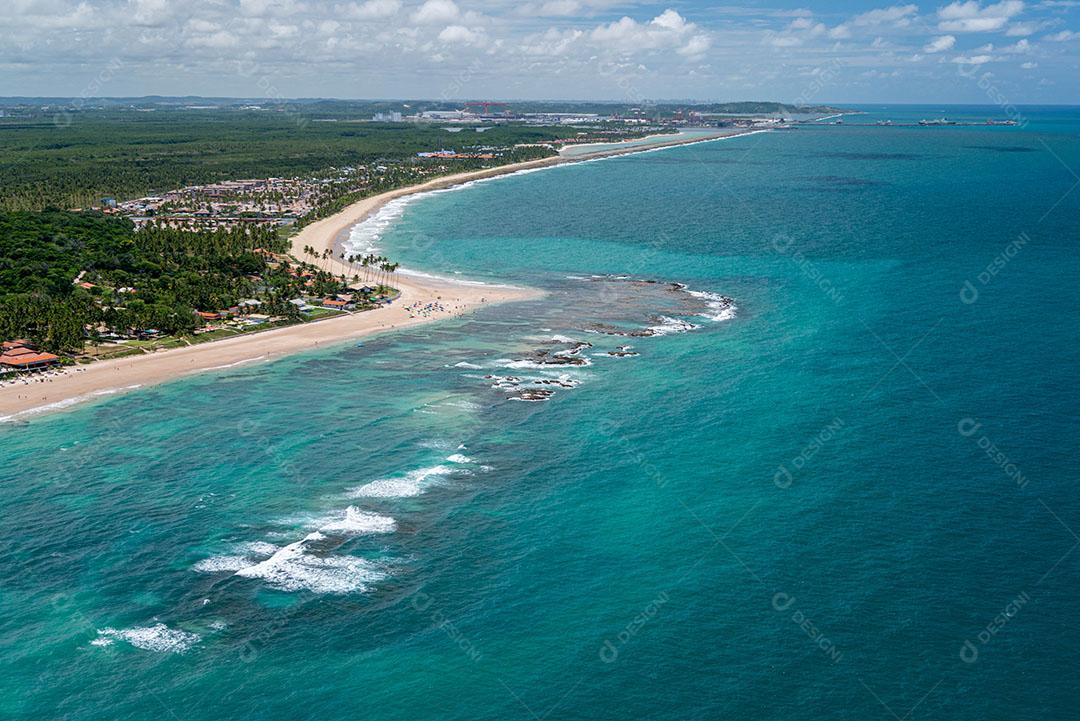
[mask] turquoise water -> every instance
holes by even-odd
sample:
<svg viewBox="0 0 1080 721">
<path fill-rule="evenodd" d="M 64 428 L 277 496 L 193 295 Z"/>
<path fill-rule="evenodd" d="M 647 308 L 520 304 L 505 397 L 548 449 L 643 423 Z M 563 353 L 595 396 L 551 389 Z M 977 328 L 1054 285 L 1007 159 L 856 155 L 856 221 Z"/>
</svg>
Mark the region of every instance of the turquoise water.
<svg viewBox="0 0 1080 721">
<path fill-rule="evenodd" d="M 548 297 L 263 365 L 240 366 L 1 428 L 0 717 L 15 719 L 715 719 L 1066 718 L 1074 711 L 1079 503 L 1076 492 L 1077 238 L 1080 111 L 1035 108 L 1023 128 L 804 127 L 514 176 L 416 200 L 376 242 L 406 266 L 542 286 Z M 486 375 L 564 381 L 547 402 L 518 402 Z M 531 367 L 534 351 L 572 350 L 555 335 L 594 343 L 576 354 L 592 364 Z M 595 275 L 671 281 L 735 299 L 735 317 L 682 290 Z M 677 327 L 659 315 L 692 322 L 697 329 L 643 337 L 587 332 Z M 938 117 L 932 109 L 875 109 L 863 119 Z M 627 344 L 637 356 L 605 355 Z"/>
</svg>

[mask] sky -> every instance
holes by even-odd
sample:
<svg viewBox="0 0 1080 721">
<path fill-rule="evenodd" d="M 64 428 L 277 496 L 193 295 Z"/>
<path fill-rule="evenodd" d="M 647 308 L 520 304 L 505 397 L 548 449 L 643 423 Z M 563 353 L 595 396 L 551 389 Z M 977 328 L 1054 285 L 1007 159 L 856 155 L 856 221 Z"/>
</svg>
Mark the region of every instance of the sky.
<svg viewBox="0 0 1080 721">
<path fill-rule="evenodd" d="M 883 4 L 871 1 L 747 0 L 733 5 L 696 1 L 522 0 L 5 0 L 0 40 L 0 96 L 124 97 L 154 94 L 243 97 L 270 100 L 299 97 L 374 98 L 614 100 L 628 102 L 766 100 L 808 103 L 885 103 L 1080 104 L 1080 0 L 1018 0 Z"/>
</svg>

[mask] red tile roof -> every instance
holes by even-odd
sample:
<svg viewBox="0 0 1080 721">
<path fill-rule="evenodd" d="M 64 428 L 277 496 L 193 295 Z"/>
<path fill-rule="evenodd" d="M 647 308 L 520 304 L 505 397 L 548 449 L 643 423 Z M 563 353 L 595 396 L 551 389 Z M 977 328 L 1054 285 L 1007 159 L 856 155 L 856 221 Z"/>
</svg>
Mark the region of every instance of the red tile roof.
<svg viewBox="0 0 1080 721">
<path fill-rule="evenodd" d="M 0 356 L 0 364 L 15 367 L 27 367 L 52 363 L 58 361 L 59 357 L 50 353 L 37 353 L 32 351 L 28 354 L 21 354 L 15 355 L 8 353 Z"/>
</svg>

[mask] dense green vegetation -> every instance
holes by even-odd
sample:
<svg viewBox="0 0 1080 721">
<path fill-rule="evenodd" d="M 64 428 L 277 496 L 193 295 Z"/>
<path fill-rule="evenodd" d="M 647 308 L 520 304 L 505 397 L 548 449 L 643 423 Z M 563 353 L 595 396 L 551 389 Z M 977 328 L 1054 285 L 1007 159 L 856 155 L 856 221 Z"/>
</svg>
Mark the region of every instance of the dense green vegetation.
<svg viewBox="0 0 1080 721">
<path fill-rule="evenodd" d="M 208 232 L 193 232 L 152 226 L 136 232 L 129 220 L 97 214 L 57 211 L 0 213 L 0 338 L 28 337 L 51 350 L 79 349 L 86 335 L 105 330 L 126 333 L 149 329 L 171 334 L 190 332 L 197 326 L 196 310 L 213 310 L 229 307 L 250 296 L 264 299 L 263 312 L 295 316 L 295 308 L 286 301 L 301 294 L 300 280 L 282 268 L 270 268 L 262 251 L 283 251 L 286 245 L 272 230 L 263 228 Z M 94 286 L 87 289 L 75 283 L 76 279 Z"/>
<path fill-rule="evenodd" d="M 241 178 L 289 177 L 324 172 L 331 168 L 370 163 L 416 162 L 415 153 L 439 148 L 540 142 L 574 135 L 575 129 L 516 126 L 495 126 L 480 134 L 471 129 L 454 134 L 438 127 L 342 121 L 322 122 L 313 116 L 265 111 L 175 111 L 156 113 L 105 111 L 75 113 L 55 123 L 53 116 L 30 119 L 0 118 L 0 210 L 37 210 L 52 206 L 67 208 L 95 206 L 104 197 L 126 199 L 185 186 Z M 478 161 L 459 160 L 460 170 L 476 166 Z"/>
</svg>

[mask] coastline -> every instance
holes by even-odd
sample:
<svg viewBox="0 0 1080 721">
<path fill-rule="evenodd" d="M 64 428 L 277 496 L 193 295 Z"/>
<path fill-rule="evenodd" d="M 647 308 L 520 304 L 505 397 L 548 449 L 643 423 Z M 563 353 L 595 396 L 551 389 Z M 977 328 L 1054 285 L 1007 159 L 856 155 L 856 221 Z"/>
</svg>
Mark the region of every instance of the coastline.
<svg viewBox="0 0 1080 721">
<path fill-rule="evenodd" d="M 423 284 L 404 277 L 394 283 L 402 293 L 392 305 L 312 322 L 272 329 L 191 346 L 69 367 L 61 374 L 37 377 L 26 384 L 10 385 L 0 389 L 0 421 L 10 421 L 68 407 L 84 401 L 161 383 L 193 374 L 253 362 L 263 362 L 392 329 L 408 327 L 469 312 L 485 304 L 527 299 L 538 295 L 530 289 L 458 284 L 425 278 Z M 408 306 L 415 304 L 439 303 L 445 310 L 423 316 L 411 313 Z"/>
<path fill-rule="evenodd" d="M 540 169 L 622 155 L 638 153 L 761 132 L 761 129 L 724 129 L 712 134 L 695 135 L 691 137 L 677 137 L 661 134 L 638 139 L 638 144 L 607 148 L 593 152 L 570 156 L 559 155 L 479 170 L 453 174 L 361 199 L 334 215 L 305 226 L 291 239 L 294 256 L 301 257 L 303 247 L 309 246 L 320 252 L 330 250 L 335 262 L 336 272 L 351 275 L 354 271 L 336 260 L 343 247 L 343 241 L 352 227 L 374 215 L 389 202 L 407 196 L 449 188 L 473 181 L 493 178 L 529 170 Z M 658 142 L 642 144 L 641 140 L 653 138 Z"/>
<path fill-rule="evenodd" d="M 391 283 L 402 292 L 392 305 L 319 321 L 272 329 L 197 345 L 71 367 L 60 374 L 31 376 L 29 382 L 0 387 L 0 422 L 16 421 L 69 407 L 103 397 L 169 381 L 200 372 L 215 370 L 252 362 L 262 362 L 377 333 L 468 313 L 487 304 L 531 299 L 543 295 L 537 290 L 506 285 L 473 284 L 426 276 L 419 278 L 398 273 Z M 291 240 L 293 254 L 301 258 L 303 246 L 331 250 L 334 274 L 353 275 L 353 270 L 336 259 L 346 233 L 394 199 L 518 172 L 720 139 L 759 131 L 740 129 L 668 140 L 656 135 L 660 142 L 613 148 L 572 156 L 556 156 L 455 174 L 361 199 L 336 214 L 303 227 Z M 407 306 L 440 303 L 442 310 L 424 315 L 413 315 Z"/>
</svg>

